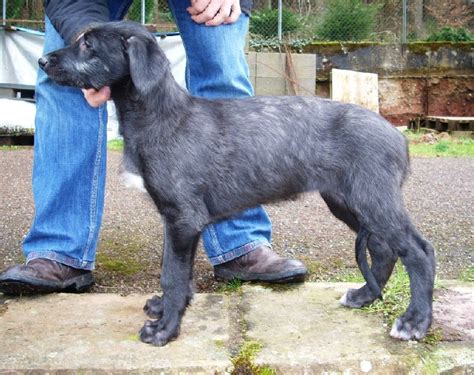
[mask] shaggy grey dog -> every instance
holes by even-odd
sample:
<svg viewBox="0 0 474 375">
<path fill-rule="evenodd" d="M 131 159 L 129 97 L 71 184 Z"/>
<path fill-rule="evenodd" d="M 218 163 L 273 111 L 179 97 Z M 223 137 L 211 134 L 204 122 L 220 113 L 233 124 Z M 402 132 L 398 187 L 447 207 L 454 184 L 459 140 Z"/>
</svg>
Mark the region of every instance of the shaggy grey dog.
<svg viewBox="0 0 474 375">
<path fill-rule="evenodd" d="M 156 319 L 147 321 L 140 332 L 141 341 L 161 346 L 178 336 L 182 316 L 192 297 L 192 267 L 200 233 L 206 225 L 249 207 L 285 199 L 303 192 L 318 190 L 333 214 L 358 234 L 356 244 L 357 261 L 368 283 L 361 288 L 349 290 L 341 299 L 343 306 L 360 307 L 376 300 L 391 274 L 396 261 L 399 256 L 410 276 L 411 301 L 407 310 L 394 324 L 390 335 L 405 340 L 424 337 L 432 321 L 432 299 L 435 270 L 434 250 L 415 228 L 403 204 L 401 188 L 409 169 L 406 139 L 379 115 L 357 106 L 313 97 L 256 97 L 240 100 L 207 100 L 191 96 L 173 80 L 168 61 L 151 34 L 139 25 L 127 21 L 94 26 L 87 31 L 72 45 L 44 56 L 39 61 L 41 68 L 59 84 L 85 88 L 99 88 L 110 85 L 119 116 L 121 134 L 124 138 L 124 163 L 127 168 L 140 174 L 163 219 L 165 239 L 161 278 L 163 295 L 148 300 L 144 309 L 149 316 Z M 364 251 L 368 245 L 372 263 L 369 269 Z"/>
</svg>

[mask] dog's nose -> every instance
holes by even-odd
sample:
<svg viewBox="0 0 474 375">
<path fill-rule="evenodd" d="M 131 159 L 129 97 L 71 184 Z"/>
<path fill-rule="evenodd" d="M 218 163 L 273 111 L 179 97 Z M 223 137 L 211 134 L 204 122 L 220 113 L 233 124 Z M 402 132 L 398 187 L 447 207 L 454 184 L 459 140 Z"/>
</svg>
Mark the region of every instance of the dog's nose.
<svg viewBox="0 0 474 375">
<path fill-rule="evenodd" d="M 41 56 L 43 57 L 39 58 L 38 63 L 41 69 L 45 69 L 49 62 L 49 61 L 45 56 Z"/>
</svg>

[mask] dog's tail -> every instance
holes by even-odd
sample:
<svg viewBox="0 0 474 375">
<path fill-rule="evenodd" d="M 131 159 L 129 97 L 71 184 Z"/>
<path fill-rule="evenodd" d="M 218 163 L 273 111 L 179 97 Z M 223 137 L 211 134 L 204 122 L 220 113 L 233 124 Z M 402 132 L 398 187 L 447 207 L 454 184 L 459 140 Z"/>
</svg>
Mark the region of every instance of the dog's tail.
<svg viewBox="0 0 474 375">
<path fill-rule="evenodd" d="M 366 281 L 369 288 L 374 294 L 378 298 L 382 299 L 382 292 L 369 266 L 367 259 L 367 251 L 368 241 L 370 236 L 370 232 L 365 228 L 361 227 L 357 235 L 355 247 L 356 262 L 363 276 Z"/>
</svg>

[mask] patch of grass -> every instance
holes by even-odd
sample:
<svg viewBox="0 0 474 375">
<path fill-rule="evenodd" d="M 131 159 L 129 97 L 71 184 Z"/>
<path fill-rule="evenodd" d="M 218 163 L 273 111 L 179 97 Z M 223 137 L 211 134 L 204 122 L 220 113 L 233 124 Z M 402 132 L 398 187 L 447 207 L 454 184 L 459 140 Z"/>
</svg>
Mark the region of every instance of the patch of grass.
<svg viewBox="0 0 474 375">
<path fill-rule="evenodd" d="M 440 157 L 444 156 L 453 157 L 474 157 L 474 139 L 466 138 L 454 138 L 450 137 L 441 139 L 436 139 L 436 133 L 432 141 L 433 142 L 424 142 L 423 137 L 425 133 L 409 131 L 405 131 L 404 134 L 409 141 L 409 148 L 411 156 L 432 157 Z"/>
<path fill-rule="evenodd" d="M 217 348 L 221 349 L 225 347 L 225 343 L 224 340 L 223 340 L 217 339 L 219 340 L 215 340 L 214 343 L 216 347 Z"/>
<path fill-rule="evenodd" d="M 393 273 L 383 292 L 383 301 L 379 300 L 368 306 L 362 308 L 362 310 L 372 313 L 381 314 L 386 322 L 391 326 L 397 317 L 403 314 L 403 312 L 407 309 L 410 298 L 410 284 L 408 275 L 401 264 L 397 263 Z"/>
<path fill-rule="evenodd" d="M 132 334 L 128 336 L 127 335 L 126 340 L 137 342 L 140 342 L 140 339 L 138 334 Z"/>
<path fill-rule="evenodd" d="M 0 151 L 12 151 L 20 149 L 31 148 L 31 146 L 23 146 L 11 145 L 13 146 L 6 145 L 2 145 L 4 146 L 0 146 Z"/>
<path fill-rule="evenodd" d="M 218 292 L 220 293 L 224 293 L 229 294 L 234 293 L 241 292 L 241 288 L 243 284 L 242 280 L 235 278 L 227 282 L 221 287 L 219 288 Z"/>
<path fill-rule="evenodd" d="M 304 258 L 304 262 L 308 270 L 309 276 L 311 280 L 320 279 L 327 274 L 329 270 L 327 266 L 323 264 L 319 261 L 313 261 L 309 258 Z"/>
<path fill-rule="evenodd" d="M 108 150 L 115 151 L 123 151 L 123 140 L 116 139 L 108 142 L 107 145 Z"/>
<path fill-rule="evenodd" d="M 474 282 L 474 266 L 469 266 L 468 268 L 461 272 L 461 273 L 459 276 L 459 280 L 467 282 Z"/>
<path fill-rule="evenodd" d="M 364 279 L 364 278 L 358 269 L 347 268 L 343 269 L 335 275 L 330 277 L 328 281 L 341 282 L 353 282 L 357 283 L 366 281 Z"/>
<path fill-rule="evenodd" d="M 427 335 L 421 340 L 422 343 L 430 345 L 435 345 L 439 343 L 439 342 L 443 340 L 443 336 L 441 328 L 437 327 L 439 328 L 431 329 L 429 330 Z"/>
<path fill-rule="evenodd" d="M 142 267 L 139 263 L 129 258 L 123 259 L 117 259 L 105 254 L 97 254 L 97 263 L 98 267 L 126 276 L 131 276 L 141 271 Z"/>
<path fill-rule="evenodd" d="M 131 276 L 141 271 L 144 267 L 138 261 L 134 259 L 134 256 L 139 253 L 144 245 L 139 240 L 128 238 L 124 236 L 123 238 L 113 239 L 102 238 L 99 245 L 99 249 L 97 255 L 97 266 L 102 269 L 116 273 L 125 276 Z"/>
<path fill-rule="evenodd" d="M 235 375 L 248 374 L 259 375 L 275 375 L 277 371 L 267 366 L 261 366 L 254 363 L 256 356 L 260 352 L 262 348 L 262 344 L 256 341 L 246 341 L 242 346 L 239 351 L 239 353 L 234 357 L 230 359 L 234 367 L 230 374 Z"/>
</svg>

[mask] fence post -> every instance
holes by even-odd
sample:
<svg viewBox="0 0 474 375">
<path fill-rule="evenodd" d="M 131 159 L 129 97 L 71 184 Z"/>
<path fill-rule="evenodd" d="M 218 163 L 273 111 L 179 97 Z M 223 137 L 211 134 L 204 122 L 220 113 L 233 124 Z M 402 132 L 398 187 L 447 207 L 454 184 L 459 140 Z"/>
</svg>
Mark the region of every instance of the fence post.
<svg viewBox="0 0 474 375">
<path fill-rule="evenodd" d="M 283 9 L 282 0 L 279 0 L 278 3 L 278 41 L 281 42 L 282 38 L 282 11 Z"/>
<path fill-rule="evenodd" d="M 402 3 L 402 25 L 401 42 L 402 44 L 406 44 L 407 42 L 407 0 L 403 0 Z"/>
<path fill-rule="evenodd" d="M 8 0 L 3 0 L 2 9 L 2 23 L 4 27 L 6 24 L 6 1 Z"/>
<path fill-rule="evenodd" d="M 141 0 L 141 23 L 142 25 L 145 24 L 146 20 L 145 19 L 145 4 L 146 0 Z"/>
</svg>

